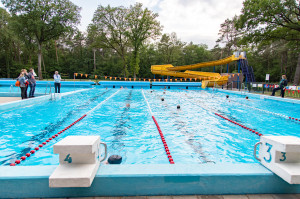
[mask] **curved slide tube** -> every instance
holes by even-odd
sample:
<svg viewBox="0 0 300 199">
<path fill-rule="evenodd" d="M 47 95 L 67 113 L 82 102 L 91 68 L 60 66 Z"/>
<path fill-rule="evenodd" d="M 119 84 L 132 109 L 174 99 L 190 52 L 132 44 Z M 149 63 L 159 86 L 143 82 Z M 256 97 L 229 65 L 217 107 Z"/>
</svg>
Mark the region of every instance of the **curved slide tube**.
<svg viewBox="0 0 300 199">
<path fill-rule="evenodd" d="M 222 85 L 228 82 L 228 76 L 222 76 L 218 73 L 207 72 L 193 71 L 189 71 L 192 69 L 196 69 L 200 68 L 213 66 L 224 65 L 234 61 L 236 61 L 240 59 L 244 59 L 242 57 L 238 57 L 238 58 L 233 55 L 219 60 L 213 61 L 205 62 L 189 65 L 182 66 L 178 66 L 174 67 L 174 66 L 170 64 L 164 65 L 152 65 L 151 68 L 151 72 L 154 74 L 170 76 L 195 79 L 202 80 L 202 88 L 204 88 L 207 86 L 214 86 L 215 83 L 219 85 Z M 185 72 L 179 72 L 182 71 L 185 70 Z"/>
</svg>

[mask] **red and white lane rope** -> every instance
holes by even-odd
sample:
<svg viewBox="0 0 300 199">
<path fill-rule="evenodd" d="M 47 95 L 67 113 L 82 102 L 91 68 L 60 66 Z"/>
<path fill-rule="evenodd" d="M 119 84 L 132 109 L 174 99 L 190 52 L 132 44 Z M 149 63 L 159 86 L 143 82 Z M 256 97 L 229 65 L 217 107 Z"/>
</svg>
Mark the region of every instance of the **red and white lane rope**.
<svg viewBox="0 0 300 199">
<path fill-rule="evenodd" d="M 101 102 L 95 107 L 79 118 L 76 121 L 69 125 L 67 127 L 60 131 L 56 134 L 47 139 L 46 141 L 34 148 L 34 150 L 31 150 L 30 153 L 26 153 L 26 156 L 23 156 L 19 159 L 21 160 L 16 160 L 15 163 L 11 163 L 10 166 L 15 166 L 16 164 L 20 164 L 21 162 L 27 160 L 25 159 L 29 157 L 39 150 L 44 146 L 55 138 L 59 136 L 59 135 L 63 133 L 77 123 L 87 116 L 89 114 L 98 108 L 104 103 L 118 93 L 121 90 L 119 90 Z"/>
<path fill-rule="evenodd" d="M 150 106 L 148 101 L 145 96 L 143 91 L 142 89 L 142 93 L 145 100 L 147 104 L 149 111 L 156 126 L 160 135 L 162 141 L 165 149 L 166 154 L 169 160 L 170 164 L 174 164 L 174 161 L 171 154 L 166 141 L 164 136 L 157 121 L 156 120 Z"/>
<path fill-rule="evenodd" d="M 300 122 L 300 118 L 290 117 L 286 115 L 274 112 L 273 112 L 266 110 L 258 108 L 244 104 L 241 103 L 235 100 L 230 99 L 227 101 L 231 102 L 235 102 L 234 103 L 239 105 L 242 106 L 252 109 L 256 110 L 269 114 L 279 117 L 281 117 L 287 119 L 293 120 L 299 122 Z M 194 91 L 194 92 L 198 93 L 195 91 Z M 184 90 L 186 89 L 181 89 Z M 191 89 L 190 91 L 192 91 Z"/>
<path fill-rule="evenodd" d="M 264 135 L 256 131 L 241 124 L 232 120 L 221 115 L 217 113 L 216 114 L 217 110 L 210 107 L 203 107 L 203 106 L 199 104 L 195 104 L 196 105 L 204 109 L 205 110 L 213 112 L 214 114 L 230 122 L 243 128 L 259 136 L 260 136 Z M 193 104 L 194 104 L 194 103 L 189 100 L 186 101 L 188 101 Z"/>
<path fill-rule="evenodd" d="M 264 135 L 256 131 L 241 124 L 232 120 L 221 115 L 217 113 L 214 114 L 230 122 L 243 128 L 259 136 L 260 136 Z"/>
</svg>

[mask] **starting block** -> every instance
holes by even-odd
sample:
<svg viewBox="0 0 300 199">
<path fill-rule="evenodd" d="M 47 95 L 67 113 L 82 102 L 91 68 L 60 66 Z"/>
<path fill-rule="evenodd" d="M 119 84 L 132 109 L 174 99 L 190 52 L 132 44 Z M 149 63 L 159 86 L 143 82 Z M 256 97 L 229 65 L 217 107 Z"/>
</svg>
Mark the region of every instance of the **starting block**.
<svg viewBox="0 0 300 199">
<path fill-rule="evenodd" d="M 300 138 L 293 136 L 262 136 L 259 142 L 255 144 L 254 151 L 254 157 L 261 162 L 262 165 L 269 169 L 287 182 L 291 184 L 300 184 Z M 259 158 L 256 154 L 257 146 L 259 146 Z"/>
<path fill-rule="evenodd" d="M 68 136 L 53 146 L 54 154 L 59 154 L 59 165 L 51 175 L 49 178 L 49 187 L 90 187 L 92 183 L 101 162 L 106 159 L 107 155 L 107 147 L 105 143 L 100 142 L 100 136 Z M 100 144 L 103 144 L 105 148 L 105 156 L 100 161 Z"/>
</svg>

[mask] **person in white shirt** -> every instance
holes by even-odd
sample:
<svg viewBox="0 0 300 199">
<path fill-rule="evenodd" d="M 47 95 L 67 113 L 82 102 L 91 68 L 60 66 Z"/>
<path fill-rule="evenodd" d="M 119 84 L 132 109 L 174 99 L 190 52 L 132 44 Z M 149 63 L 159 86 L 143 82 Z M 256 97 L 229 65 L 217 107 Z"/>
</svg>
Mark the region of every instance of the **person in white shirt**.
<svg viewBox="0 0 300 199">
<path fill-rule="evenodd" d="M 55 93 L 60 93 L 61 82 L 60 84 L 61 77 L 58 73 L 58 71 L 55 71 L 54 78 L 54 80 L 55 84 L 54 82 L 55 86 Z"/>
</svg>

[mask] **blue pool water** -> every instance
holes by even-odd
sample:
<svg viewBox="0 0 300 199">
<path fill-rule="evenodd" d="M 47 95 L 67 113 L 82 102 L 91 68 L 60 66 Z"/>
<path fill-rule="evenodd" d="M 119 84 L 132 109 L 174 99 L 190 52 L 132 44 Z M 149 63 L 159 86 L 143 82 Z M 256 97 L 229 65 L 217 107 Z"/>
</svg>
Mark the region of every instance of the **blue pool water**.
<svg viewBox="0 0 300 199">
<path fill-rule="evenodd" d="M 290 135 L 299 136 L 300 122 L 296 122 L 254 109 L 256 108 L 299 118 L 300 105 L 296 104 L 250 97 L 249 101 L 240 95 L 230 94 L 230 99 L 226 100 L 226 93 L 209 90 L 201 90 L 195 91 L 191 90 L 171 89 L 164 91 L 160 89 L 154 89 L 152 93 L 147 88 L 144 92 L 156 119 L 164 135 L 171 153 L 176 164 L 210 164 L 223 162 L 234 163 L 254 163 L 253 150 L 254 144 L 260 140 L 258 136 L 213 114 L 218 113 L 257 131 L 265 135 Z M 169 164 L 163 145 L 156 127 L 152 119 L 142 93 L 141 89 L 122 89 L 105 103 L 82 120 L 43 147 L 33 155 L 25 160 L 21 165 L 58 165 L 58 155 L 52 153 L 54 144 L 68 135 L 101 135 L 101 141 L 107 143 L 109 155 L 118 154 L 123 157 L 123 164 Z M 94 88 L 72 95 L 64 97 L 60 100 L 50 101 L 11 111 L 7 111 L 0 114 L 0 165 L 8 165 L 23 156 L 31 150 L 76 120 L 113 94 L 119 89 Z M 176 108 L 179 103 L 182 109 Z M 130 107 L 125 106 L 130 103 Z"/>
</svg>

